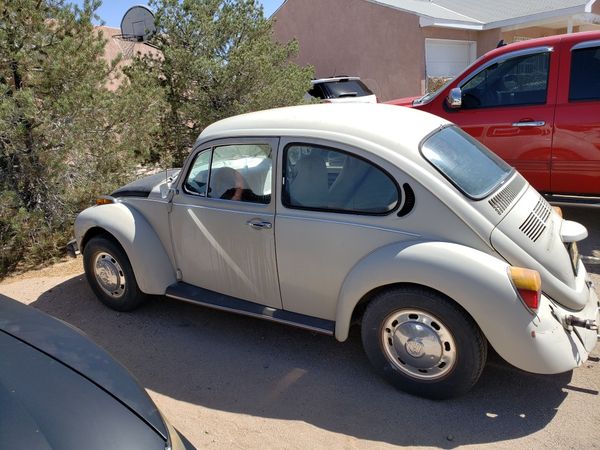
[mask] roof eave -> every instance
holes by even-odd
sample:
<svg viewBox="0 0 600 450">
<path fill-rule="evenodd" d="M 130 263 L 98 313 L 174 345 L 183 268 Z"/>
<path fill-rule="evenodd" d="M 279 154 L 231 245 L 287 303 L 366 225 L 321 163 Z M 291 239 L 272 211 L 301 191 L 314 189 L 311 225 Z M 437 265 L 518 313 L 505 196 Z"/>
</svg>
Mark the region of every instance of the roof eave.
<svg viewBox="0 0 600 450">
<path fill-rule="evenodd" d="M 481 31 L 499 28 L 515 27 L 526 24 L 537 23 L 560 17 L 570 16 L 591 11 L 591 7 L 596 0 L 592 0 L 585 5 L 544 12 L 498 21 L 485 23 L 483 22 L 473 22 L 449 20 L 436 18 L 425 16 L 420 16 L 420 27 L 438 27 L 471 30 Z"/>
<path fill-rule="evenodd" d="M 480 31 L 484 29 L 485 24 L 480 22 L 473 22 L 461 21 L 442 19 L 426 16 L 419 16 L 420 27 L 437 27 L 450 28 Z"/>
<path fill-rule="evenodd" d="M 579 6 L 568 8 L 529 15 L 501 21 L 486 23 L 484 29 L 512 27 L 528 23 L 529 24 L 553 19 L 587 12 L 587 5 L 583 6 L 584 7 Z M 591 1 L 590 6 L 590 11 L 591 7 Z"/>
</svg>

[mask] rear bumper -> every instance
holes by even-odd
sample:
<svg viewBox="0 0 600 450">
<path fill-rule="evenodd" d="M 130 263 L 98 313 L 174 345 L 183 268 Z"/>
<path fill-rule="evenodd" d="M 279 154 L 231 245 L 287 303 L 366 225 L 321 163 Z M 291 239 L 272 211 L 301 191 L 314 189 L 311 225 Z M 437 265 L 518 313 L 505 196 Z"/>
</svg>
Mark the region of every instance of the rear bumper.
<svg viewBox="0 0 600 450">
<path fill-rule="evenodd" d="M 598 342 L 598 331 L 579 327 L 569 327 L 565 322 L 565 318 L 573 313 L 544 297 L 536 318 L 528 327 L 529 335 L 529 344 L 534 347 L 528 360 L 516 366 L 530 372 L 544 374 L 555 374 L 569 371 L 583 364 L 588 358 L 590 352 L 594 349 Z M 589 288 L 589 299 L 584 309 L 574 314 L 581 319 L 599 322 L 600 317 L 598 299 L 594 289 Z"/>
</svg>

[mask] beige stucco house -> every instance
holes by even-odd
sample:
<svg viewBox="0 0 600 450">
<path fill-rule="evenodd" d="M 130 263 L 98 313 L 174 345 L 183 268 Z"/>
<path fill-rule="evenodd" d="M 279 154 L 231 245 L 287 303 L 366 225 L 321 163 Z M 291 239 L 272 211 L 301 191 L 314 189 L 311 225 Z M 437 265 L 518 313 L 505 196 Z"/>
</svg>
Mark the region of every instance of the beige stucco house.
<svg viewBox="0 0 600 450">
<path fill-rule="evenodd" d="M 109 64 L 113 61 L 120 55 L 120 60 L 117 66 L 117 70 L 109 79 L 107 86 L 109 90 L 116 90 L 121 83 L 123 78 L 117 75 L 123 67 L 129 65 L 134 57 L 149 54 L 159 54 L 158 50 L 144 42 L 140 42 L 122 39 L 120 29 L 118 28 L 103 26 L 96 26 L 96 31 L 102 34 L 103 38 L 107 41 L 105 49 L 104 58 Z"/>
<path fill-rule="evenodd" d="M 318 78 L 336 75 L 359 75 L 382 101 L 424 93 L 429 77 L 453 77 L 479 56 L 496 47 L 501 38 L 507 43 L 531 38 L 600 28 L 600 1 L 591 0 L 324 0 L 286 0 L 274 14 L 274 32 L 277 40 L 286 41 L 296 37 L 301 47 L 296 63 L 313 65 Z"/>
</svg>

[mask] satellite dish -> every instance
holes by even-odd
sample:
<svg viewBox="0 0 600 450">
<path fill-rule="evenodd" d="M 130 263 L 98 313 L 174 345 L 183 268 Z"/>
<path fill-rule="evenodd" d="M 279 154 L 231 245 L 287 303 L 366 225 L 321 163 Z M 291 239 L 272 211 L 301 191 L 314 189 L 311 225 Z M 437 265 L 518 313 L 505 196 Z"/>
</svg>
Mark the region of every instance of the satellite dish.
<svg viewBox="0 0 600 450">
<path fill-rule="evenodd" d="M 140 5 L 138 6 L 134 6 L 127 10 L 122 19 L 120 29 L 121 27 L 121 38 L 140 42 L 144 42 L 151 38 L 156 30 L 153 13 L 145 6 Z"/>
</svg>

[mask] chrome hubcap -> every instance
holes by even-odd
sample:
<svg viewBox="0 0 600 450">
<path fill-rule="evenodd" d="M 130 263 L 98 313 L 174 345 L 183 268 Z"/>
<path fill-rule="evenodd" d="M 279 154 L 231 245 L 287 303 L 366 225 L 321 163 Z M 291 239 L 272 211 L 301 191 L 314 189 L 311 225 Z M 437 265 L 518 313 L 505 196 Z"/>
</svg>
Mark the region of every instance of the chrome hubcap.
<svg viewBox="0 0 600 450">
<path fill-rule="evenodd" d="M 456 362 L 456 346 L 452 334 L 438 318 L 424 311 L 416 309 L 404 309 L 393 312 L 385 319 L 381 331 L 381 340 L 385 355 L 392 364 L 402 372 L 414 378 L 425 380 L 433 380 L 441 378 L 452 370 Z"/>
<path fill-rule="evenodd" d="M 100 287 L 104 292 L 114 298 L 118 298 L 122 297 L 125 291 L 126 281 L 123 270 L 117 260 L 111 255 L 105 252 L 100 252 L 95 257 L 93 266 L 95 279 L 97 280 Z"/>
</svg>

